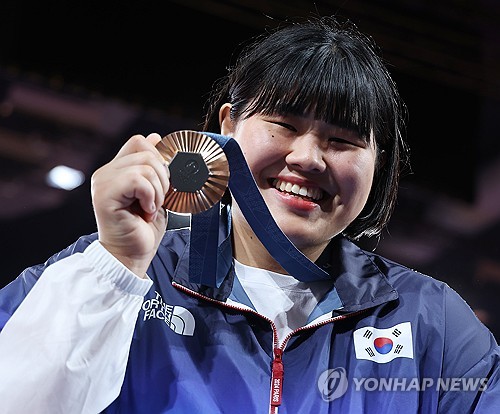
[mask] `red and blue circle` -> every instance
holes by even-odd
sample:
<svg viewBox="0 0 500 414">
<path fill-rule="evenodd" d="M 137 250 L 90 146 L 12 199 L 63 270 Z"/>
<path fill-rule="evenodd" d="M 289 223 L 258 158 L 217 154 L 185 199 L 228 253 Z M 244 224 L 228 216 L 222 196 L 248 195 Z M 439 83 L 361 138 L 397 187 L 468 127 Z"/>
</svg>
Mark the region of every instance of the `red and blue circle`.
<svg viewBox="0 0 500 414">
<path fill-rule="evenodd" d="M 379 337 L 374 340 L 374 346 L 378 353 L 382 354 L 386 354 L 390 352 L 392 350 L 393 346 L 393 342 L 390 338 L 384 337 Z"/>
</svg>

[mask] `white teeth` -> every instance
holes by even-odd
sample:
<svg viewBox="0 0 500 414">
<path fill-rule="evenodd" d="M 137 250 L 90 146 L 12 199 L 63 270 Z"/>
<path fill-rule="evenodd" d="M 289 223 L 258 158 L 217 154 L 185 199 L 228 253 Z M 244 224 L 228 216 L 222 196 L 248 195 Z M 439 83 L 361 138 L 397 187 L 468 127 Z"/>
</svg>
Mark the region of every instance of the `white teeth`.
<svg viewBox="0 0 500 414">
<path fill-rule="evenodd" d="M 317 200 L 321 199 L 323 194 L 321 189 L 315 188 L 310 188 L 303 186 L 299 186 L 298 184 L 294 184 L 280 180 L 276 179 L 272 182 L 274 186 L 281 191 L 283 191 L 302 196 L 308 197 L 312 199 Z"/>
</svg>

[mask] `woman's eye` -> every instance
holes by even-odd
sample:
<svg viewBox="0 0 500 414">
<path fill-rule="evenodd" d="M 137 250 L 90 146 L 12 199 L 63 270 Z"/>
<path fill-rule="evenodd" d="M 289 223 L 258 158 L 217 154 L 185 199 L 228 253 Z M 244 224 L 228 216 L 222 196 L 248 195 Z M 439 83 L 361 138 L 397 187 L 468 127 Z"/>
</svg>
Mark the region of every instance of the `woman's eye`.
<svg viewBox="0 0 500 414">
<path fill-rule="evenodd" d="M 328 139 L 330 140 L 329 141 L 334 143 L 338 143 L 345 144 L 354 145 L 354 143 L 348 140 L 342 138 L 336 137 L 332 137 Z"/>
<path fill-rule="evenodd" d="M 287 129 L 291 131 L 297 132 L 297 129 L 290 124 L 284 122 L 278 121 L 273 121 L 273 123 Z"/>
</svg>

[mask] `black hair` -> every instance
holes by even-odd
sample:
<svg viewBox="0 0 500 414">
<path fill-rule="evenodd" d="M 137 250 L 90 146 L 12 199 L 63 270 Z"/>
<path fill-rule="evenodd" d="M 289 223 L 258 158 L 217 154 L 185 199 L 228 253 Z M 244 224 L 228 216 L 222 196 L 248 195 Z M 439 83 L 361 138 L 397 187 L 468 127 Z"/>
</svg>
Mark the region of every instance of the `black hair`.
<svg viewBox="0 0 500 414">
<path fill-rule="evenodd" d="M 342 233 L 354 241 L 362 236 L 379 236 L 383 228 L 387 225 L 395 205 L 402 167 L 408 163 L 408 151 L 402 136 L 406 108 L 374 41 L 359 31 L 353 22 L 348 20 L 341 22 L 335 18 L 323 16 L 302 21 L 289 22 L 257 37 L 243 49 L 234 66 L 230 67 L 226 76 L 218 80 L 213 92 L 207 101 L 208 107 L 203 128 L 207 131 L 217 131 L 219 127 L 218 116 L 219 108 L 226 102 L 232 103 L 231 118 L 236 121 L 257 114 L 290 114 L 301 115 L 313 112 L 316 119 L 354 130 L 368 142 L 374 137 L 378 150 L 375 177 L 367 203 L 356 219 Z"/>
</svg>

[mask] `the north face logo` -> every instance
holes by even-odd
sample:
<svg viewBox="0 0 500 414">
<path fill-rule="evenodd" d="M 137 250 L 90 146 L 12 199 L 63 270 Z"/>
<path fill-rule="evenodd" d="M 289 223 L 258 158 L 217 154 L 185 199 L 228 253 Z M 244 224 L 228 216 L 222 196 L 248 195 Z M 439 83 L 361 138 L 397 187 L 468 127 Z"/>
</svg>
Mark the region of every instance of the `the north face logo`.
<svg viewBox="0 0 500 414">
<path fill-rule="evenodd" d="M 143 320 L 158 319 L 162 320 L 177 334 L 189 336 L 193 336 L 195 327 L 195 320 L 192 314 L 185 308 L 178 306 L 169 305 L 165 303 L 159 293 L 155 291 L 155 298 L 144 301 L 142 308 L 144 313 Z"/>
</svg>

